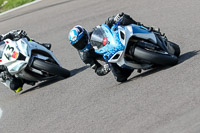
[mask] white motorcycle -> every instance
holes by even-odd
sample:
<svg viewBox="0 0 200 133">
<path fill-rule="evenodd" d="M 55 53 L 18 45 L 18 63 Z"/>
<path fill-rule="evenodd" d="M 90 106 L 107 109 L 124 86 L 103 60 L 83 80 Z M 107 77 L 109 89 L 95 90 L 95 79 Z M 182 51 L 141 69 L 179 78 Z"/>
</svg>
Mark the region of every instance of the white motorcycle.
<svg viewBox="0 0 200 133">
<path fill-rule="evenodd" d="M 9 39 L 0 42 L 0 65 L 4 65 L 9 73 L 10 75 L 14 76 L 19 79 L 24 79 L 25 83 L 33 85 L 37 82 L 47 80 L 54 77 L 59 76 L 66 78 L 70 76 L 70 74 L 69 70 L 62 68 L 60 64 L 56 58 L 50 50 L 37 43 L 33 41 L 29 41 L 25 38 L 22 38 L 17 41 L 13 41 Z"/>
</svg>

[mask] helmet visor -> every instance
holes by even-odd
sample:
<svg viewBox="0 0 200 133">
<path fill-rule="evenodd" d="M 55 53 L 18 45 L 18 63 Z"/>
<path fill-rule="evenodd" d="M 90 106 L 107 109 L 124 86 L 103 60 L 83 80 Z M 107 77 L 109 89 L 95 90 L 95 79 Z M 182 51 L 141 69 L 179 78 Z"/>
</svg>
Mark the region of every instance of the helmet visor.
<svg viewBox="0 0 200 133">
<path fill-rule="evenodd" d="M 85 48 L 85 47 L 88 43 L 88 35 L 86 34 L 84 34 L 82 38 L 74 44 L 73 45 L 77 50 L 81 50 Z"/>
</svg>

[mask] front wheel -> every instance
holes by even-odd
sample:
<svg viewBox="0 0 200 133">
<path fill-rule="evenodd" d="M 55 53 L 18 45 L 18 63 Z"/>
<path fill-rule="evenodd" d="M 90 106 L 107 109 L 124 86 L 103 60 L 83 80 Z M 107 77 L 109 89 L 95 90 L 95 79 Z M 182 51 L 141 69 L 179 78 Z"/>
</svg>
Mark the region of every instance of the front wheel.
<svg viewBox="0 0 200 133">
<path fill-rule="evenodd" d="M 140 60 L 143 61 L 159 65 L 167 66 L 168 65 L 176 65 L 178 63 L 178 59 L 177 56 L 174 55 L 162 54 L 151 51 L 149 51 L 145 49 L 139 47 L 135 47 L 134 53 L 134 57 L 135 57 Z"/>
<path fill-rule="evenodd" d="M 33 62 L 32 66 L 37 69 L 40 70 L 44 71 L 50 74 L 63 77 L 66 78 L 70 76 L 70 71 L 59 66 L 59 65 L 48 62 L 43 61 L 38 59 L 35 59 Z"/>
<path fill-rule="evenodd" d="M 176 44 L 172 42 L 169 41 L 170 45 L 174 48 L 175 52 L 174 55 L 178 57 L 180 56 L 180 51 L 181 53 L 180 48 L 177 44 Z"/>
</svg>

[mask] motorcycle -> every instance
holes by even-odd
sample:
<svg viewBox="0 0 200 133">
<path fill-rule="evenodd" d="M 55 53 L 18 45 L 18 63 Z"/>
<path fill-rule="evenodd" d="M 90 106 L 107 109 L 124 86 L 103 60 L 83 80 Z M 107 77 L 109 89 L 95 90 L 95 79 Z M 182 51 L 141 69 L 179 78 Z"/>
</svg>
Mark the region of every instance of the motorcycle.
<svg viewBox="0 0 200 133">
<path fill-rule="evenodd" d="M 119 25 L 120 19 L 117 23 L 110 28 L 104 24 L 97 26 L 94 30 L 91 37 L 91 43 L 94 48 L 96 53 L 102 55 L 104 60 L 109 63 L 116 63 L 119 67 L 129 69 L 133 69 L 144 70 L 152 68 L 156 66 L 160 66 L 175 65 L 178 63 L 178 58 L 180 54 L 180 47 L 176 44 L 172 42 L 168 41 L 167 37 L 163 35 L 158 31 L 152 31 L 148 29 L 143 26 L 132 24 L 125 26 Z"/>
<path fill-rule="evenodd" d="M 70 74 L 69 70 L 62 68 L 60 64 L 56 58 L 50 50 L 43 46 L 33 41 L 28 41 L 27 38 L 22 38 L 17 41 L 13 41 L 9 39 L 0 42 L 0 65 L 1 65 L 5 66 L 9 74 L 19 79 L 23 79 L 27 84 L 34 85 L 36 82 L 41 81 L 47 80 L 54 77 L 59 76 L 66 78 L 70 76 Z"/>
</svg>

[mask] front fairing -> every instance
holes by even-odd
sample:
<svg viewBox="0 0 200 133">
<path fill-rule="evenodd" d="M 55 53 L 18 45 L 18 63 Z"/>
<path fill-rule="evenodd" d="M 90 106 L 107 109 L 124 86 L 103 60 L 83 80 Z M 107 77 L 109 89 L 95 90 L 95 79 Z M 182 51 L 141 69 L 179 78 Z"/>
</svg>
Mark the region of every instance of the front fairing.
<svg viewBox="0 0 200 133">
<path fill-rule="evenodd" d="M 24 51 L 28 50 L 26 49 L 22 50 L 19 48 L 22 40 L 21 39 L 17 41 L 13 41 L 9 39 L 7 39 L 3 42 L 5 42 L 5 46 L 2 53 L 2 57 L 0 61 L 0 65 L 3 65 L 7 67 L 8 72 L 12 75 L 16 74 L 17 73 L 22 70 L 22 69 L 26 67 L 27 63 L 28 62 L 24 59 L 26 59 L 24 55 Z M 25 43 L 21 45 L 28 45 L 24 42 L 22 43 Z"/>
<path fill-rule="evenodd" d="M 13 62 L 16 61 L 19 55 L 19 51 L 18 47 L 17 47 L 15 42 L 14 42 L 9 39 L 7 39 L 3 42 L 5 42 L 4 47 L 1 52 L 1 58 L 0 65 L 8 65 Z"/>
<path fill-rule="evenodd" d="M 98 30 L 98 28 L 104 31 L 101 33 L 105 35 L 104 36 L 100 37 L 102 35 L 95 35 L 101 38 L 97 40 L 99 40 L 99 43 L 95 50 L 96 53 L 103 55 L 104 59 L 107 61 L 109 61 L 117 52 L 121 51 L 120 53 L 125 50 L 125 49 L 130 37 L 133 36 L 144 39 L 148 40 L 152 40 L 152 42 L 157 43 L 155 36 L 155 35 L 146 28 L 142 26 L 134 25 L 136 24 L 131 24 L 127 26 L 121 26 L 115 25 L 110 29 L 107 25 L 103 24 L 102 25 L 97 27 Z M 103 37 L 105 38 L 106 37 L 108 41 L 108 43 L 104 46 L 103 47 L 102 40 L 103 42 Z"/>
<path fill-rule="evenodd" d="M 116 53 L 119 51 L 123 51 L 125 47 L 124 46 L 121 42 L 119 38 L 119 35 L 117 29 L 116 31 L 112 31 L 107 25 L 104 24 L 99 27 L 99 28 L 103 29 L 105 35 L 107 39 L 107 44 L 103 46 L 103 44 L 104 43 L 100 42 L 101 43 L 101 47 L 95 49 L 95 52 L 99 54 L 103 55 L 104 60 L 107 61 Z"/>
</svg>

